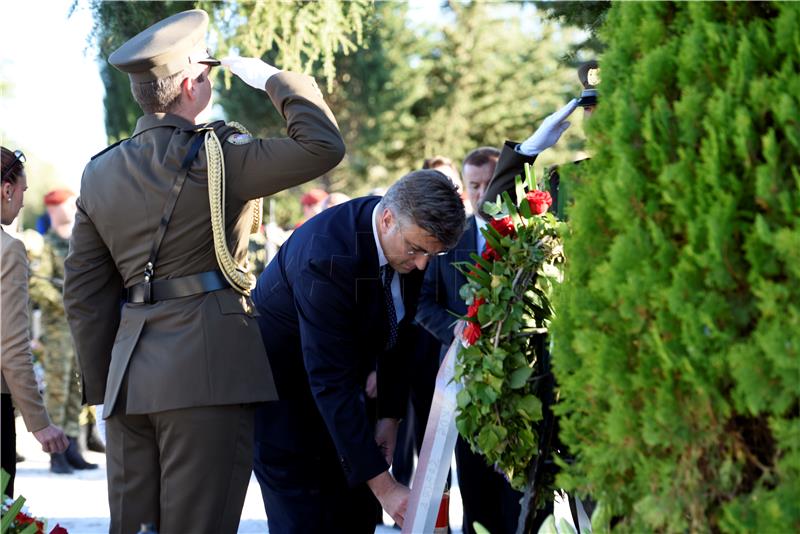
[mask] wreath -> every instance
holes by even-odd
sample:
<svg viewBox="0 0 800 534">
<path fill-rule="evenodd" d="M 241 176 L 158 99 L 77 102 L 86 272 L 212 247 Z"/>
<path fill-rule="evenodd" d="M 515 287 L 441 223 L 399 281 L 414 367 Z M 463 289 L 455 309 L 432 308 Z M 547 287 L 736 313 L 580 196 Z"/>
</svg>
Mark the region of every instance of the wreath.
<svg viewBox="0 0 800 534">
<path fill-rule="evenodd" d="M 505 475 L 515 489 L 521 490 L 530 484 L 530 468 L 540 446 L 539 423 L 543 417 L 543 378 L 550 372 L 542 366 L 544 339 L 553 315 L 551 296 L 555 284 L 561 283 L 564 258 L 562 240 L 566 226 L 547 211 L 553 200 L 548 192 L 537 190 L 530 165 L 525 164 L 525 181 L 517 177 L 516 184 L 518 203 L 514 203 L 506 191 L 494 202 L 486 202 L 482 208 L 491 217 L 483 231 L 487 246 L 480 255 L 472 253 L 473 262 L 461 262 L 455 265 L 466 275 L 467 282 L 459 291 L 468 306 L 462 338 L 462 349 L 456 362 L 454 379 L 464 384 L 457 396 L 458 410 L 456 422 L 459 433 L 492 464 Z"/>
</svg>

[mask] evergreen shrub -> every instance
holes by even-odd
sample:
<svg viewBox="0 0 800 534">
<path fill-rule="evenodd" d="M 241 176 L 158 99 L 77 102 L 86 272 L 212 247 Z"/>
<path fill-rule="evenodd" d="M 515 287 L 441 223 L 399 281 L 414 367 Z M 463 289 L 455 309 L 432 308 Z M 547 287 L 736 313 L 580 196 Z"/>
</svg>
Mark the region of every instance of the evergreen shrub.
<svg viewBox="0 0 800 534">
<path fill-rule="evenodd" d="M 558 482 L 601 501 L 607 512 L 621 518 L 615 529 L 630 532 L 800 532 L 800 74 L 800 3 L 614 3 L 601 36 L 609 47 L 601 59 L 601 102 L 588 127 L 593 160 L 574 169 L 574 203 L 569 209 L 571 233 L 565 240 L 566 273 L 555 299 L 553 365 L 560 388 L 561 437 L 574 457 Z"/>
</svg>

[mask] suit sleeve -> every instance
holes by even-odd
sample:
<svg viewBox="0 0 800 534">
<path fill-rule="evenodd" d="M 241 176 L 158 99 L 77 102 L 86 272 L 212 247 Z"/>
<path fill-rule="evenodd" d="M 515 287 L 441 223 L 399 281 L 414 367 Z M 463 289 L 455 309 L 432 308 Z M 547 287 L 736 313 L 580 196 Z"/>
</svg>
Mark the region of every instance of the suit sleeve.
<svg viewBox="0 0 800 534">
<path fill-rule="evenodd" d="M 314 179 L 334 168 L 344 158 L 345 146 L 334 117 L 312 77 L 290 72 L 282 72 L 271 77 L 267 83 L 266 90 L 275 107 L 287 122 L 287 138 L 258 139 L 239 145 L 229 142 L 223 142 L 226 171 L 236 178 L 231 180 L 227 186 L 233 195 L 243 200 L 261 198 Z"/>
<path fill-rule="evenodd" d="M 2 373 L 15 405 L 19 409 L 28 430 L 34 432 L 47 427 L 50 423 L 34 374 L 28 329 L 29 324 L 28 305 L 28 265 L 23 243 L 17 240 L 12 240 L 7 252 L 2 259 L 2 338 Z"/>
<path fill-rule="evenodd" d="M 313 397 L 336 447 L 343 470 L 350 485 L 354 486 L 378 475 L 389 468 L 376 442 L 366 411 L 363 387 L 355 359 L 357 352 L 356 329 L 352 322 L 355 311 L 354 287 L 349 287 L 346 282 L 335 282 L 330 274 L 332 266 L 312 263 L 302 268 L 294 285 L 294 299 L 298 314 L 299 328 L 304 361 Z"/>
<path fill-rule="evenodd" d="M 481 207 L 484 202 L 494 202 L 499 194 L 505 191 L 509 193 L 513 200 L 516 200 L 515 187 L 515 177 L 519 175 L 524 177 L 524 163 L 533 164 L 537 156 L 526 156 L 517 152 L 515 149 L 519 144 L 512 141 L 506 141 L 502 149 L 494 174 L 480 203 Z"/>
<path fill-rule="evenodd" d="M 82 378 L 83 401 L 91 405 L 103 403 L 112 350 L 120 320 L 120 306 L 123 284 L 109 251 L 84 208 L 80 197 L 77 202 L 78 209 L 70 241 L 70 250 L 65 262 L 64 305 L 71 332 L 74 340 Z"/>
<path fill-rule="evenodd" d="M 454 337 L 453 326 L 456 317 L 449 313 L 444 303 L 447 303 L 446 287 L 441 275 L 442 268 L 449 260 L 449 255 L 444 257 L 436 257 L 426 271 L 421 291 L 416 320 L 440 342 L 444 345 L 450 345 Z"/>
</svg>

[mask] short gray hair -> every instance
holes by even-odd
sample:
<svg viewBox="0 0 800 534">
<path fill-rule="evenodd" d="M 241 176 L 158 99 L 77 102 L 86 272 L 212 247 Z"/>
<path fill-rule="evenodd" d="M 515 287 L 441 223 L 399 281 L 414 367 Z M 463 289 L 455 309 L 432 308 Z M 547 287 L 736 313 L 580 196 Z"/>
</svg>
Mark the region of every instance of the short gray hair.
<svg viewBox="0 0 800 534">
<path fill-rule="evenodd" d="M 177 106 L 181 97 L 181 83 L 188 75 L 184 70 L 167 77 L 145 82 L 137 82 L 131 81 L 131 91 L 134 98 L 145 114 L 156 113 L 168 113 L 174 110 Z"/>
<path fill-rule="evenodd" d="M 450 249 L 456 246 L 466 227 L 466 216 L 463 202 L 455 186 L 449 178 L 441 172 L 433 170 L 418 170 L 405 175 L 388 189 L 381 202 L 382 206 L 391 210 L 395 217 L 415 224 L 430 234 L 446 248 Z"/>
</svg>

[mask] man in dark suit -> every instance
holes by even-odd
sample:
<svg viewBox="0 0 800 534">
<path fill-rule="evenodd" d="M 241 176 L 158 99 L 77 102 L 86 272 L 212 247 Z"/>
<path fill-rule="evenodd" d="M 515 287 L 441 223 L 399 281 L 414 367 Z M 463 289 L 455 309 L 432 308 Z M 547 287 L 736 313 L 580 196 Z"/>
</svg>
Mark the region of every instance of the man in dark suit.
<svg viewBox="0 0 800 534">
<path fill-rule="evenodd" d="M 333 207 L 310 219 L 296 230 L 261 276 L 253 294 L 280 401 L 265 404 L 257 411 L 255 472 L 261 486 L 271 533 L 374 532 L 377 503 L 402 525 L 409 492 L 388 473 L 399 421 L 406 412 L 408 369 L 414 339 L 410 334 L 424 270 L 430 258 L 455 246 L 463 231 L 465 219 L 464 207 L 452 183 L 438 171 L 414 171 L 397 181 L 383 197 L 364 197 Z M 377 414 L 369 415 L 364 387 L 369 373 L 377 368 Z"/>
</svg>

